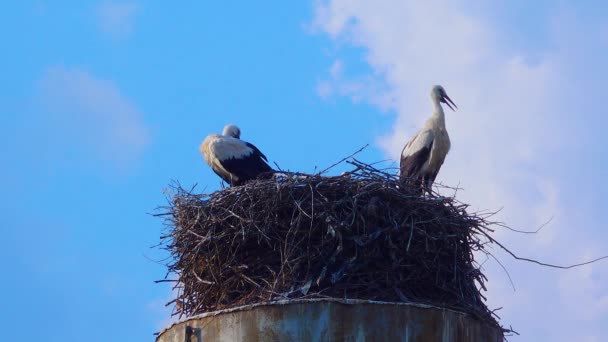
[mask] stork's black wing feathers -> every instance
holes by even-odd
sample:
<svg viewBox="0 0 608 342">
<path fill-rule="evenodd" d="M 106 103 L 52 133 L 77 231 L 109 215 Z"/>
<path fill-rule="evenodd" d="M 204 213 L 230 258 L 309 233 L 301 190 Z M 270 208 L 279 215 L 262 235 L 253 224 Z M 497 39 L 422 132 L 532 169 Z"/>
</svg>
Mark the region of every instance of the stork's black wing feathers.
<svg viewBox="0 0 608 342">
<path fill-rule="evenodd" d="M 406 157 L 402 157 L 400 163 L 400 179 L 402 182 L 414 177 L 418 174 L 422 167 L 429 159 L 431 150 L 433 145 L 431 144 L 430 146 L 422 148 L 416 152 Z"/>
<path fill-rule="evenodd" d="M 425 177 L 427 184 L 433 184 L 443 163 L 441 163 L 437 169 L 437 171 L 435 172 L 428 172 Z"/>
<path fill-rule="evenodd" d="M 230 185 L 241 185 L 250 180 L 259 178 L 263 175 L 270 176 L 274 170 L 266 162 L 266 157 L 258 148 L 247 142 L 247 146 L 251 148 L 252 152 L 250 155 L 239 158 L 230 158 L 221 161 L 223 167 L 229 172 L 237 176 L 239 180 Z"/>
<path fill-rule="evenodd" d="M 245 144 L 254 151 L 254 154 L 258 154 L 263 160 L 267 162 L 267 157 L 254 145 L 248 142 Z"/>
</svg>

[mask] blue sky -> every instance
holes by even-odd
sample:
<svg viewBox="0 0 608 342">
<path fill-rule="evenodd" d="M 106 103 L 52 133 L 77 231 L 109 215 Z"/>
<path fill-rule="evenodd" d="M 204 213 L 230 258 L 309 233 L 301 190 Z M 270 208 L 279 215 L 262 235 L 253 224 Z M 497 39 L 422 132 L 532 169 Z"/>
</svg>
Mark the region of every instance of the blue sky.
<svg viewBox="0 0 608 342">
<path fill-rule="evenodd" d="M 499 230 L 498 236 L 520 254 L 562 264 L 607 253 L 608 243 L 603 216 L 608 187 L 602 180 L 608 160 L 603 141 L 606 110 L 600 106 L 608 73 L 608 5 L 599 2 L 505 1 L 482 5 L 463 1 L 361 1 L 335 0 L 327 1 L 181 2 L 180 6 L 142 1 L 22 1 L 4 5 L 0 22 L 1 60 L 0 105 L 0 176 L 4 179 L 2 200 L 4 245 L 0 255 L 6 264 L 0 286 L 4 319 L 0 321 L 9 339 L 21 338 L 24 331 L 49 341 L 76 341 L 85 336 L 92 341 L 148 341 L 169 319 L 163 304 L 170 298 L 170 287 L 152 283 L 164 275 L 164 268 L 151 261 L 164 255 L 150 247 L 157 243 L 163 222 L 147 214 L 166 202 L 162 191 L 172 179 L 210 191 L 220 188 L 218 179 L 198 155 L 198 146 L 207 134 L 220 131 L 225 123 L 238 123 L 244 135 L 284 169 L 312 172 L 317 167 L 324 168 L 370 142 L 360 159 L 371 161 L 397 157 L 401 146 L 430 112 L 428 93 L 432 84 L 441 83 L 461 109 L 447 117 L 453 147 L 438 180 L 465 188 L 460 196 L 475 209 L 503 209 L 498 218 L 518 228 L 529 229 L 553 217 L 551 224 L 538 236 L 518 236 Z M 602 263 L 570 271 L 549 270 L 511 261 L 498 251 L 518 288 L 514 293 L 500 267 L 490 261 L 484 265 L 490 279 L 490 306 L 503 308 L 501 317 L 523 335 L 511 340 L 598 341 L 608 334 L 608 264 Z"/>
</svg>

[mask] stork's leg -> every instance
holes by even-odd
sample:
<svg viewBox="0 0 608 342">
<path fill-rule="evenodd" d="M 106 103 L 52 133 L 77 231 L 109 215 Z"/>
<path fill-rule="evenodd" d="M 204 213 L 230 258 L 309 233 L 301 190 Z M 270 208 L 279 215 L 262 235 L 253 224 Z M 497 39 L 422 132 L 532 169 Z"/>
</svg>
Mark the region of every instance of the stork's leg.
<svg viewBox="0 0 608 342">
<path fill-rule="evenodd" d="M 426 190 L 425 187 L 425 179 L 426 178 L 422 177 L 418 179 L 418 183 L 417 185 L 420 191 L 420 194 L 423 198 L 425 195 Z"/>
<path fill-rule="evenodd" d="M 420 191 L 421 196 L 424 197 L 426 193 L 426 180 L 424 176 L 419 179 L 419 184 L 418 184 Z"/>
<path fill-rule="evenodd" d="M 432 192 L 432 181 L 427 177 L 425 177 L 424 182 L 424 191 L 430 196 Z"/>
</svg>

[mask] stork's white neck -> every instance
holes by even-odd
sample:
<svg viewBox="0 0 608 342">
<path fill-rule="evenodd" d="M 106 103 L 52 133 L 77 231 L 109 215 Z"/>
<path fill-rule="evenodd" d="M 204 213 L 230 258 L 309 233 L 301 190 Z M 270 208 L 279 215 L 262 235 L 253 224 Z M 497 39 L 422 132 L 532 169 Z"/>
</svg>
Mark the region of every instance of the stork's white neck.
<svg viewBox="0 0 608 342">
<path fill-rule="evenodd" d="M 433 109 L 433 113 L 432 118 L 438 122 L 442 127 L 445 127 L 445 116 L 443 108 L 441 105 L 439 98 L 435 97 L 432 97 Z"/>
</svg>

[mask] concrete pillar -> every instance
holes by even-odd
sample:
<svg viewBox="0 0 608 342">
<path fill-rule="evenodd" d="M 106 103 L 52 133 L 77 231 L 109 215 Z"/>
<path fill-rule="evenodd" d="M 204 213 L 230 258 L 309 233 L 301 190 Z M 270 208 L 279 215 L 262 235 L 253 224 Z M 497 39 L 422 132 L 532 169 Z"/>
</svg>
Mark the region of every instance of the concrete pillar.
<svg viewBox="0 0 608 342">
<path fill-rule="evenodd" d="M 436 341 L 449 342 L 455 341 L 470 342 L 503 342 L 503 335 L 501 329 L 493 325 L 476 319 L 467 314 L 443 308 L 419 304 L 390 303 L 358 300 L 291 300 L 242 307 L 203 314 L 179 322 L 164 330 L 157 338 L 157 342 L 258 341 L 409 341 L 432 342 Z"/>
</svg>

